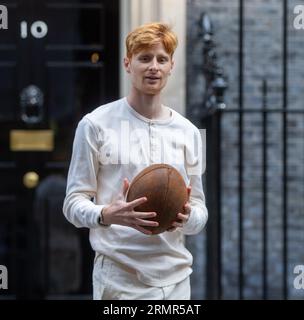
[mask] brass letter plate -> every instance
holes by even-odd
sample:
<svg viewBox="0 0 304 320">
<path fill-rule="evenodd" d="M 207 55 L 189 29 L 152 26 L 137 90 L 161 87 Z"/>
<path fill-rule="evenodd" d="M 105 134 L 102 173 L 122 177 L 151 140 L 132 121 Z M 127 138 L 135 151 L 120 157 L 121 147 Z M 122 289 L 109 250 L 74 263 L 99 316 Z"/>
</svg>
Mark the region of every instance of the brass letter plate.
<svg viewBox="0 0 304 320">
<path fill-rule="evenodd" d="M 54 148 L 54 134 L 52 130 L 10 130 L 10 150 L 13 151 L 52 151 Z"/>
</svg>

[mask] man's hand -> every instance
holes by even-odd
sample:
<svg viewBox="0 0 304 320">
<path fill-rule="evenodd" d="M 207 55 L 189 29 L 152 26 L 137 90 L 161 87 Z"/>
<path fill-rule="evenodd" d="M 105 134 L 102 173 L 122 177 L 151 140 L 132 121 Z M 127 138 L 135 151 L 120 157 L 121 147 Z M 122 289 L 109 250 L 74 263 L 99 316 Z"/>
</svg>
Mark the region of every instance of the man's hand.
<svg viewBox="0 0 304 320">
<path fill-rule="evenodd" d="M 104 207 L 102 212 L 104 224 L 110 225 L 111 224 L 116 224 L 131 227 L 145 234 L 150 235 L 153 233 L 143 227 L 146 226 L 158 226 L 158 222 L 147 220 L 146 219 L 155 217 L 157 215 L 156 212 L 142 212 L 134 211 L 134 208 L 143 203 L 147 201 L 146 197 L 139 198 L 134 200 L 130 202 L 125 202 L 125 196 L 129 187 L 128 179 L 124 179 L 123 184 L 123 191 L 119 195 L 117 199 L 108 206 Z"/>
<path fill-rule="evenodd" d="M 171 232 L 176 230 L 178 227 L 182 228 L 184 224 L 188 221 L 190 216 L 191 208 L 189 200 L 190 200 L 191 186 L 188 186 L 187 188 L 188 196 L 188 200 L 184 206 L 184 213 L 178 213 L 177 218 L 179 220 L 177 220 L 173 222 L 171 227 L 166 230 L 170 232 Z"/>
</svg>

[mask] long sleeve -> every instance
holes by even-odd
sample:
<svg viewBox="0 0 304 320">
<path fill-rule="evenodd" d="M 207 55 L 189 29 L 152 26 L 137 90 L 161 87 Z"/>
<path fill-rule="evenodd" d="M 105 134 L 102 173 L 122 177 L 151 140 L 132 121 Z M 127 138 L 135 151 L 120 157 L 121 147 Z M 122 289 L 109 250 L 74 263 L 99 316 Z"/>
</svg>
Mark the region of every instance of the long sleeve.
<svg viewBox="0 0 304 320">
<path fill-rule="evenodd" d="M 97 188 L 97 176 L 99 168 L 98 157 L 98 142 L 97 135 L 90 120 L 85 117 L 79 122 L 76 131 L 73 146 L 73 150 L 68 175 L 66 194 L 63 206 L 63 212 L 68 221 L 78 227 L 96 228 L 99 227 L 98 218 L 104 205 L 97 205 L 92 202 L 92 198 L 96 198 Z"/>
<path fill-rule="evenodd" d="M 195 234 L 199 233 L 204 227 L 207 221 L 208 217 L 208 212 L 205 203 L 205 198 L 202 187 L 202 183 L 201 176 L 193 176 L 190 180 L 190 184 L 192 188 L 190 198 L 190 202 L 191 210 L 190 217 L 187 223 L 182 228 L 184 234 L 188 235 Z"/>
<path fill-rule="evenodd" d="M 182 229 L 183 233 L 187 235 L 196 234 L 202 230 L 206 224 L 208 217 L 208 212 L 205 203 L 205 197 L 203 189 L 202 181 L 202 177 L 204 165 L 203 149 L 202 140 L 199 130 L 196 128 L 194 135 L 193 144 L 189 143 L 189 147 L 186 151 L 187 153 L 186 160 L 187 170 L 188 174 L 189 172 L 191 189 L 190 200 L 191 211 L 189 219 Z"/>
</svg>

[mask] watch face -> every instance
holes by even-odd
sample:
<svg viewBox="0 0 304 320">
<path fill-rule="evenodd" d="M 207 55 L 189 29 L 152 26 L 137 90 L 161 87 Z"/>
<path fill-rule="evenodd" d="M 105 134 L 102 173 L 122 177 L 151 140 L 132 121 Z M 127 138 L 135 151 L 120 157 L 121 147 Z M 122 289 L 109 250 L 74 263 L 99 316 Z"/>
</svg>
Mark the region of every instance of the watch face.
<svg viewBox="0 0 304 320">
<path fill-rule="evenodd" d="M 102 226 L 106 226 L 108 225 L 104 224 L 102 213 L 103 212 L 101 212 L 98 218 L 98 224 Z"/>
<path fill-rule="evenodd" d="M 102 222 L 102 216 L 100 215 L 98 219 L 98 222 L 101 226 Z"/>
</svg>

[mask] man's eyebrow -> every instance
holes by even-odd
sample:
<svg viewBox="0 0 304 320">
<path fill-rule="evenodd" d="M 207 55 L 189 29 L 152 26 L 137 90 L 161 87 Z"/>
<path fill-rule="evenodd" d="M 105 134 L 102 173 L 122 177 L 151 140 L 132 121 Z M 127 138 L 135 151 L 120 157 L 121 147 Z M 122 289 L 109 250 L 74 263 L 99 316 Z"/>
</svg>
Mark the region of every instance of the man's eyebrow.
<svg viewBox="0 0 304 320">
<path fill-rule="evenodd" d="M 149 57 L 153 56 L 153 54 L 148 52 L 144 52 L 142 53 L 141 53 L 137 56 L 140 58 L 145 57 Z M 161 53 L 156 55 L 158 58 L 162 58 L 169 59 L 170 57 L 170 56 L 166 54 Z"/>
<path fill-rule="evenodd" d="M 144 53 L 140 53 L 139 56 L 149 56 L 153 54 L 146 52 L 142 52 Z"/>
</svg>

